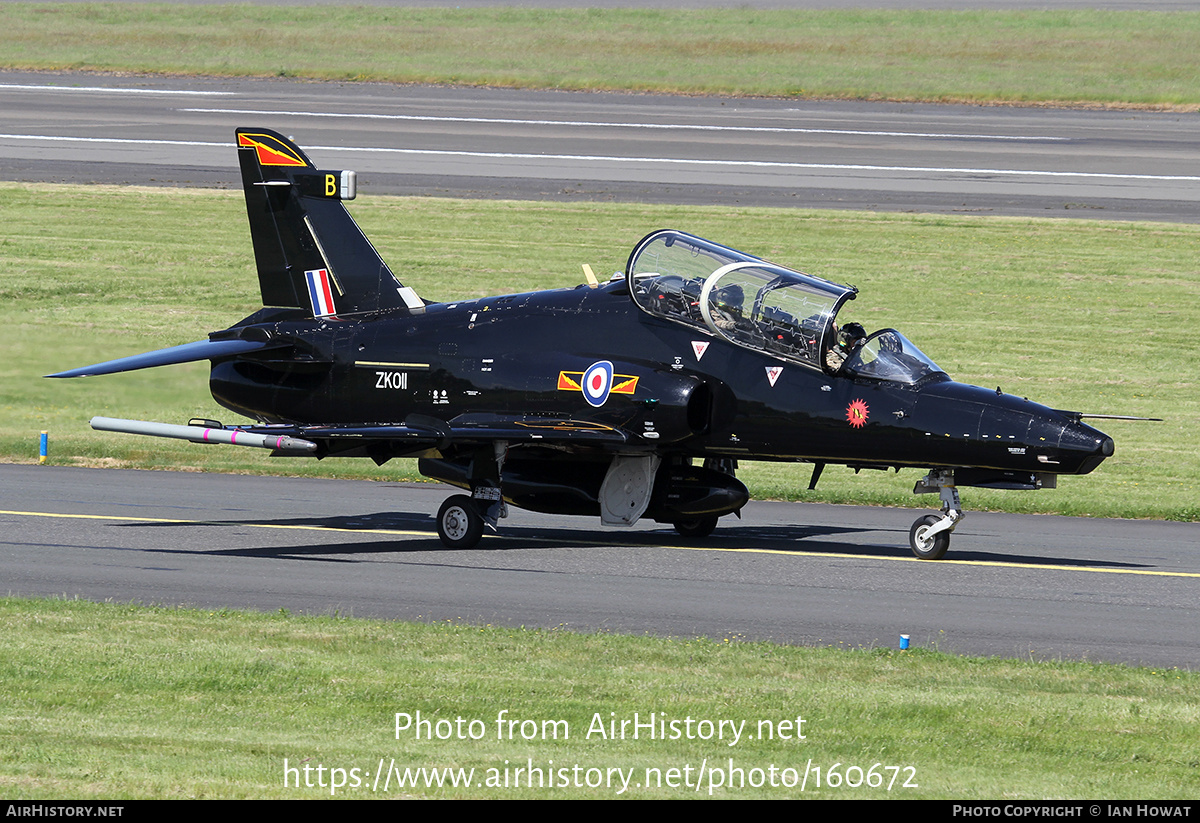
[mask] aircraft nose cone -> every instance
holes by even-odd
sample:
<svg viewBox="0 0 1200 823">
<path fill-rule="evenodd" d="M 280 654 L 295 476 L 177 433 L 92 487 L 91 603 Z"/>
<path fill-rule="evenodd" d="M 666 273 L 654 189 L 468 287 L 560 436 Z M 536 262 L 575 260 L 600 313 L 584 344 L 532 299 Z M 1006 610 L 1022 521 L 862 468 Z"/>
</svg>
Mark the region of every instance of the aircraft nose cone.
<svg viewBox="0 0 1200 823">
<path fill-rule="evenodd" d="M 1086 474 L 1098 467 L 1104 460 L 1113 455 L 1115 448 L 1114 439 L 1085 424 L 1078 423 L 1063 433 L 1061 447 L 1068 452 L 1074 452 L 1080 459 L 1075 473 Z"/>
<path fill-rule="evenodd" d="M 1103 440 L 1100 449 L 1101 454 L 1106 458 L 1112 456 L 1115 450 L 1114 442 L 1112 438 L 1106 436 Z"/>
</svg>

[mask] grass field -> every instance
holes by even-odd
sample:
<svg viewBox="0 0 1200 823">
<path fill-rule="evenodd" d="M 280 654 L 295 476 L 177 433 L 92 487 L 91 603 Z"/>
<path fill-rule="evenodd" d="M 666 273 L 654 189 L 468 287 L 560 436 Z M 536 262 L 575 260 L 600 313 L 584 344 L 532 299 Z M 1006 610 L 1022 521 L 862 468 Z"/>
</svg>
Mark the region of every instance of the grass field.
<svg viewBox="0 0 1200 823">
<path fill-rule="evenodd" d="M 1200 281 L 1193 269 L 1200 227 L 1183 225 L 607 204 L 524 203 L 365 196 L 353 210 L 384 256 L 423 297 L 449 299 L 577 284 L 584 261 L 600 272 L 622 269 L 628 250 L 647 231 L 672 225 L 860 288 L 860 296 L 843 311 L 843 318 L 902 330 L 956 379 L 1027 396 L 1057 408 L 1168 418 L 1164 423 L 1101 422 L 1117 443 L 1117 454 L 1089 477 L 1065 477 L 1054 492 L 964 492 L 967 508 L 1196 520 L 1200 453 L 1184 444 L 1200 424 L 1200 352 L 1190 339 L 1200 320 Z M 0 185 L 0 251 L 7 273 L 0 285 L 0 343 L 10 355 L 0 369 L 0 452 L 10 460 L 35 461 L 38 431 L 50 430 L 52 462 L 63 464 L 290 473 L 353 477 L 414 477 L 412 464 L 396 460 L 379 469 L 366 460 L 271 460 L 262 452 L 92 432 L 86 424 L 93 414 L 183 423 L 193 415 L 234 421 L 208 397 L 204 363 L 69 381 L 44 380 L 40 374 L 194 340 L 252 313 L 260 304 L 240 192 Z M 754 463 L 741 472 L 757 497 L 924 506 L 929 501 L 909 494 L 919 472 L 890 475 L 829 467 L 816 493 L 806 491 L 809 466 Z"/>
<path fill-rule="evenodd" d="M 1085 104 L 1196 107 L 1200 102 L 1200 65 L 1194 45 L 1200 38 L 1200 12 L 1008 11 L 715 10 L 483 9 L 93 3 L 43 4 L 0 3 L 0 67 L 18 68 L 190 73 L 552 88 L 902 100 Z"/>
<path fill-rule="evenodd" d="M 954 657 L 931 650 L 792 648 L 729 637 L 660 639 L 438 623 L 429 625 L 319 617 L 212 612 L 8 598 L 0 603 L 0 791 L 8 800 L 62 798 L 587 798 L 920 798 L 1034 800 L 1073 798 L 1190 799 L 1200 794 L 1200 764 L 1195 747 L 1198 674 L 1175 670 Z M 419 769 L 476 770 L 470 787 L 397 786 L 398 773 Z M 668 739 L 610 735 L 611 722 L 631 722 L 666 715 Z M 393 775 L 387 791 L 374 779 L 381 766 Z M 550 784 L 528 786 L 530 765 Z"/>
</svg>

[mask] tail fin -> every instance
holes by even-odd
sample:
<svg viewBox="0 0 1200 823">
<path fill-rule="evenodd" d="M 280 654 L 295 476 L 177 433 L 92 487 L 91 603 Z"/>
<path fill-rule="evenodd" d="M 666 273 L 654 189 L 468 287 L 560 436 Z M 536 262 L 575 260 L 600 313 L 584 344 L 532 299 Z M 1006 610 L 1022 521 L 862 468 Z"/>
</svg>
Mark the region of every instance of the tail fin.
<svg viewBox="0 0 1200 823">
<path fill-rule="evenodd" d="M 398 309 L 415 312 L 424 310 L 424 301 L 398 281 L 341 203 L 355 197 L 356 179 L 353 171 L 319 171 L 299 148 L 284 136 L 266 129 L 238 128 L 236 136 L 246 203 L 264 306 L 297 307 L 311 312 L 316 317 Z"/>
</svg>

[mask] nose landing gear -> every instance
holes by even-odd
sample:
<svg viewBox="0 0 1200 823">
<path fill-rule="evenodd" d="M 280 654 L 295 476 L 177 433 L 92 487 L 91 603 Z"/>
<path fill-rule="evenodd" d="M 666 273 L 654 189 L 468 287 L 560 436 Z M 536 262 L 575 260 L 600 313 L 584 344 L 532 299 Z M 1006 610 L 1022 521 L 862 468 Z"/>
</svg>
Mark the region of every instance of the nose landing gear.
<svg viewBox="0 0 1200 823">
<path fill-rule="evenodd" d="M 924 515 L 915 521 L 910 530 L 910 547 L 916 557 L 931 560 L 941 559 L 947 553 L 951 533 L 965 515 L 961 509 L 961 502 L 954 481 L 954 470 L 937 470 L 929 472 L 914 488 L 914 494 L 940 493 L 943 515 Z"/>
</svg>

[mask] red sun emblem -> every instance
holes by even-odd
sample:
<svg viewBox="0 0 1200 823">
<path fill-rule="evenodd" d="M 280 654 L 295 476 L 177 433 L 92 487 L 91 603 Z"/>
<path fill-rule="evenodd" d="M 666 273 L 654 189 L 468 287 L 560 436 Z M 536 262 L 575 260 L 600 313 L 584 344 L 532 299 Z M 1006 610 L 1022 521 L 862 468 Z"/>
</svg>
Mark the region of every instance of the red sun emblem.
<svg viewBox="0 0 1200 823">
<path fill-rule="evenodd" d="M 855 428 L 860 428 L 864 426 L 869 416 L 869 410 L 867 405 L 862 399 L 855 399 L 848 407 L 846 413 L 846 418 L 849 424 Z"/>
</svg>

